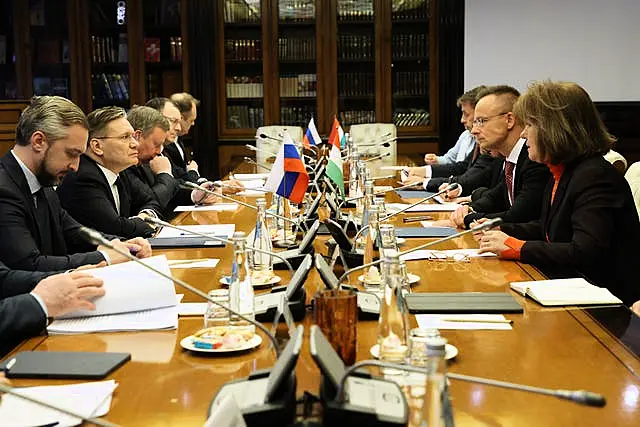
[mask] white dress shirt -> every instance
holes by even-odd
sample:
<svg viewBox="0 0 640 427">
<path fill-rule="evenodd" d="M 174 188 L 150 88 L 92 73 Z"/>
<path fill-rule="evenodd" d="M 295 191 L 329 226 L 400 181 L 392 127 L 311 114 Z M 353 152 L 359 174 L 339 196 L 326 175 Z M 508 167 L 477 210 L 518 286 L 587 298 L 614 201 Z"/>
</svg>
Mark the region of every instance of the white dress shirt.
<svg viewBox="0 0 640 427">
<path fill-rule="evenodd" d="M 99 164 L 98 165 L 99 169 L 101 170 L 105 177 L 110 187 L 111 191 L 115 204 L 118 215 L 120 215 L 120 203 L 119 194 L 116 183 L 119 176 L 112 171 Z"/>
<path fill-rule="evenodd" d="M 509 198 L 511 199 L 511 194 L 515 194 L 515 181 L 517 165 L 520 154 L 523 147 L 526 141 L 524 138 L 520 138 L 516 143 L 509 154 L 505 160 L 510 162 L 514 164 L 513 175 L 513 179 L 512 183 L 513 187 L 510 192 L 508 191 Z M 511 205 L 513 205 L 514 200 L 510 200 Z M 503 174 L 504 172 L 504 162 L 503 164 Z"/>
</svg>

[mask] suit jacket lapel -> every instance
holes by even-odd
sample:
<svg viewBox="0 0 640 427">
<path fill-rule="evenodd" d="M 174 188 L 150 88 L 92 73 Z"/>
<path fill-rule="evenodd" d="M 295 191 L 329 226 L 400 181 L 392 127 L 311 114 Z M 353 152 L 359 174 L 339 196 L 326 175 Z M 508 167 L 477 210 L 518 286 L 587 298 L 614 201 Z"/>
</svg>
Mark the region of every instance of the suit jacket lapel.
<svg viewBox="0 0 640 427">
<path fill-rule="evenodd" d="M 126 217 L 130 217 L 131 209 L 130 202 L 131 202 L 127 186 L 123 182 L 122 176 L 120 176 L 116 183 L 118 190 L 120 202 L 120 216 Z"/>
<path fill-rule="evenodd" d="M 545 199 L 544 203 L 548 204 L 551 203 L 545 223 L 545 232 L 548 233 L 549 226 L 554 216 L 558 211 L 563 202 L 566 191 L 571 180 L 573 167 L 572 165 L 566 165 L 559 182 L 552 203 L 551 200 L 551 194 L 553 187 L 554 181 L 552 178 L 550 182 L 550 187 L 548 187 L 548 198 L 545 194 Z"/>
<path fill-rule="evenodd" d="M 87 168 L 86 173 L 92 174 L 97 177 L 103 187 L 103 188 L 112 204 L 113 209 L 117 211 L 116 205 L 111 188 L 104 174 L 100 169 L 97 163 L 92 159 L 86 155 L 82 155 L 81 160 L 81 167 Z M 118 184 L 120 180 L 119 178 L 117 182 L 118 191 L 120 192 L 120 188 Z M 121 207 L 121 213 L 122 211 L 122 197 L 120 197 Z"/>
</svg>

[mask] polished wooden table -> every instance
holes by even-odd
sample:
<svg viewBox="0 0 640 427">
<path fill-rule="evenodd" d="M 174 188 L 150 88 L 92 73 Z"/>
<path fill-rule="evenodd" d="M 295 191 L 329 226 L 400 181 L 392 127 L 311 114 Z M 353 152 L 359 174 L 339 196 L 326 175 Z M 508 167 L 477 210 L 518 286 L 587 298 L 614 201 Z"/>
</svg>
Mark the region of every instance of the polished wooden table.
<svg viewBox="0 0 640 427">
<path fill-rule="evenodd" d="M 452 400 L 457 426 L 589 426 L 640 425 L 640 360 L 582 310 L 573 308 L 548 309 L 515 295 L 526 311 L 521 315 L 506 315 L 515 322 L 511 331 L 442 331 L 442 335 L 461 352 L 449 365 L 450 371 L 544 387 L 588 390 L 604 394 L 608 400 L 606 408 L 589 408 L 548 397 L 459 382 L 452 382 Z M 119 382 L 107 420 L 126 426 L 198 426 L 203 424 L 209 403 L 220 386 L 230 380 L 246 377 L 254 370 L 273 366 L 274 357 L 267 340 L 255 351 L 237 356 L 213 357 L 183 350 L 178 341 L 202 328 L 202 317 L 179 319 L 179 328 L 174 331 L 123 333 L 103 333 L 86 335 L 37 337 L 24 342 L 15 350 L 58 351 L 124 351 L 132 353 L 132 360 L 109 376 Z M 413 261 L 408 263 L 409 271 L 421 275 L 421 281 L 414 288 L 414 292 L 474 291 L 489 292 L 509 292 L 509 282 L 544 278 L 535 268 L 515 262 L 481 258 L 469 262 Z M 173 270 L 175 275 L 205 291 L 219 287 L 219 279 L 230 272 L 232 263 L 232 247 L 154 251 L 166 254 L 169 259 L 221 258 L 216 269 Z M 188 212 L 177 217 L 173 223 L 186 224 L 235 223 L 237 230 L 249 232 L 254 225 L 255 212 L 242 206 L 235 212 Z M 319 371 L 310 356 L 307 343 L 309 328 L 313 323 L 313 314 L 309 311 L 303 322 L 306 335 L 302 353 L 296 368 L 299 397 L 305 390 L 317 395 L 320 382 Z M 376 343 L 377 321 L 359 321 L 357 360 L 370 358 L 369 349 Z M 305 284 L 309 298 L 323 286 L 317 272 L 312 270 Z M 442 244 L 441 249 L 478 247 L 470 236 Z M 19 386 L 70 383 L 70 381 L 21 380 L 13 382 Z M 326 255 L 325 236 L 314 241 L 316 251 Z M 406 248 L 422 243 L 424 239 L 409 239 Z M 197 297 L 186 293 L 183 301 L 199 301 Z M 287 270 L 277 272 L 287 282 Z M 399 201 L 394 192 L 388 201 Z M 396 227 L 403 226 L 401 221 L 395 220 Z"/>
</svg>

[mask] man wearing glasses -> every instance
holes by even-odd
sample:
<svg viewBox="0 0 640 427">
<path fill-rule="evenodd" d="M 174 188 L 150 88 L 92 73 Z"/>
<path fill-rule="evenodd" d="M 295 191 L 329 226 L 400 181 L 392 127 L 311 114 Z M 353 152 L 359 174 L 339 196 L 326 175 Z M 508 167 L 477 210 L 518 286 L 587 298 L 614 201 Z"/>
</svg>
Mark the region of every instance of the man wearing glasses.
<svg viewBox="0 0 640 427">
<path fill-rule="evenodd" d="M 132 185 L 129 176 L 120 172 L 138 163 L 138 142 L 133 128 L 127 119 L 126 111 L 119 107 L 104 107 L 90 113 L 87 118 L 89 125 L 89 141 L 86 152 L 82 155 L 77 172 L 70 172 L 65 178 L 57 191 L 63 207 L 81 223 L 105 233 L 114 234 L 128 238 L 139 237 L 150 237 L 155 230 L 143 220 L 145 216 L 158 217 L 161 209 L 158 203 L 151 194 L 145 193 L 139 185 Z"/>
<path fill-rule="evenodd" d="M 501 85 L 489 87 L 478 95 L 471 132 L 482 149 L 504 157 L 503 172 L 497 185 L 482 193 L 480 197 L 472 197 L 471 204 L 462 206 L 452 213 L 450 219 L 457 227 L 469 227 L 472 222 L 484 218 L 501 217 L 504 222 L 527 222 L 534 219 L 539 219 L 543 193 L 550 177 L 549 169 L 543 164 L 534 162 L 529 159 L 525 140 L 521 138 L 522 124 L 517 121 L 512 111 L 514 105 L 520 95 L 518 91 L 510 86 Z"/>
<path fill-rule="evenodd" d="M 81 155 L 86 150 L 88 134 L 87 118 L 81 110 L 69 100 L 56 96 L 35 97 L 21 115 L 16 128 L 16 146 L 0 160 L 0 252 L 0 259 L 10 268 L 34 271 L 62 271 L 88 264 L 97 264 L 103 261 L 114 263 L 128 261 L 125 257 L 110 249 L 89 243 L 80 231 L 80 224 L 62 208 L 58 197 L 52 187 L 59 184 L 68 172 L 77 170 Z M 151 248 L 144 239 L 132 239 L 122 243 L 111 235 L 112 243 L 122 250 L 135 252 L 139 258 L 150 256 Z"/>
</svg>

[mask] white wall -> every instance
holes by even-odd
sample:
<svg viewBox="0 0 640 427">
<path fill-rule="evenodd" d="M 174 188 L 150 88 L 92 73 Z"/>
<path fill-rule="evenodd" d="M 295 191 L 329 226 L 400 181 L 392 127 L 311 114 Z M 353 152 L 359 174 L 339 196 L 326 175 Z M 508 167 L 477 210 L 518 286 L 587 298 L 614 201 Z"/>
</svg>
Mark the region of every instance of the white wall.
<svg viewBox="0 0 640 427">
<path fill-rule="evenodd" d="M 509 84 L 523 91 L 531 81 L 548 79 L 574 81 L 583 86 L 589 93 L 594 101 L 640 101 L 640 0 L 465 0 L 465 90 L 481 84 Z"/>
</svg>

